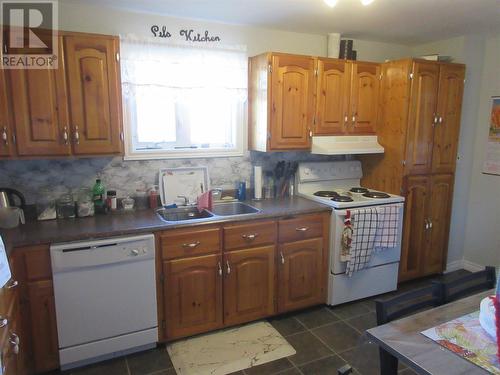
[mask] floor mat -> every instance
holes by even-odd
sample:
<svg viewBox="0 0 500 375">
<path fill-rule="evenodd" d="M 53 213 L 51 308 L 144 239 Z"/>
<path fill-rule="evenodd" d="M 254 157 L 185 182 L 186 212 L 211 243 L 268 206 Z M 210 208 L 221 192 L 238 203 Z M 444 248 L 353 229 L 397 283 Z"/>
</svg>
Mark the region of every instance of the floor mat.
<svg viewBox="0 0 500 375">
<path fill-rule="evenodd" d="M 295 350 L 279 333 L 269 322 L 257 322 L 241 326 L 178 341 L 166 346 L 168 352 L 178 375 L 222 375 L 245 369 L 295 354 Z"/>
</svg>

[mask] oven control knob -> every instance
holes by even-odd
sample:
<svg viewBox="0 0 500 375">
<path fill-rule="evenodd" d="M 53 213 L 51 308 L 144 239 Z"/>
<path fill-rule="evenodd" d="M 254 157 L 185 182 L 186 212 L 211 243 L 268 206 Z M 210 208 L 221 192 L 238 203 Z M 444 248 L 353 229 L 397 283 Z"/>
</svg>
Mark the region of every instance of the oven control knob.
<svg viewBox="0 0 500 375">
<path fill-rule="evenodd" d="M 133 256 L 138 256 L 139 254 L 139 250 L 135 249 L 133 249 L 132 251 L 131 249 L 130 255 Z"/>
</svg>

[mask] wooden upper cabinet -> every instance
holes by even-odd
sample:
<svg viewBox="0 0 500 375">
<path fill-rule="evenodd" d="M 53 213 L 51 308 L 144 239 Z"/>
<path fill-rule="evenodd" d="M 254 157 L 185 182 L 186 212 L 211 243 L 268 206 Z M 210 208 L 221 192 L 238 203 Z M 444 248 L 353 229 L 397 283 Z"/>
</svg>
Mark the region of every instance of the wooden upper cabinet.
<svg viewBox="0 0 500 375">
<path fill-rule="evenodd" d="M 281 244 L 279 248 L 278 261 L 278 312 L 283 312 L 293 310 L 320 303 L 324 303 L 323 296 L 324 287 L 323 285 L 323 238 L 316 238 L 293 242 Z"/>
<path fill-rule="evenodd" d="M 378 115 L 380 87 L 380 65 L 376 63 L 360 62 L 352 62 L 352 74 L 350 96 L 350 113 L 347 114 L 351 125 L 347 128 L 349 133 L 358 134 L 375 134 Z"/>
<path fill-rule="evenodd" d="M 69 155 L 71 151 L 69 122 L 64 62 L 62 58 L 57 69 L 18 69 L 9 71 L 10 79 L 11 97 L 16 133 L 18 155 L 23 156 L 35 155 L 40 156 L 46 156 Z M 59 49 L 62 53 L 62 38 L 58 38 Z"/>
<path fill-rule="evenodd" d="M 122 149 L 121 133 L 122 129 L 120 76 L 118 60 L 119 44 L 118 38 L 113 37 L 69 35 L 65 37 L 65 51 L 67 75 L 70 99 L 71 113 L 71 124 L 73 133 L 74 149 L 74 154 L 119 154 Z"/>
<path fill-rule="evenodd" d="M 166 320 L 166 331 L 167 339 L 174 339 L 219 328 L 223 325 L 222 304 L 222 270 L 221 257 L 216 254 L 168 261 L 164 261 L 164 274 L 166 275 L 164 304 Z"/>
<path fill-rule="evenodd" d="M 448 243 L 452 200 L 454 177 L 450 174 L 443 174 L 441 175 L 433 175 L 431 179 L 430 191 L 431 191 L 429 206 L 429 227 L 430 239 L 423 262 L 423 271 L 424 275 L 440 273 L 445 269 Z"/>
<path fill-rule="evenodd" d="M 437 112 L 438 120 L 434 128 L 432 168 L 432 173 L 453 173 L 455 169 L 457 153 L 461 114 L 465 72 L 465 67 L 462 65 L 450 65 L 446 64 L 441 66 L 439 77 L 439 92 L 437 106 Z"/>
<path fill-rule="evenodd" d="M 406 185 L 404 220 L 402 248 L 399 275 L 400 281 L 417 277 L 421 275 L 421 266 L 426 248 L 429 240 L 427 232 L 428 228 L 428 204 L 430 193 L 430 177 L 426 176 L 411 176 L 407 178 Z"/>
<path fill-rule="evenodd" d="M 314 76 L 315 66 L 315 61 L 314 57 L 280 54 L 272 54 L 272 86 L 270 136 L 270 150 L 290 150 L 309 149 L 310 145 L 314 108 L 315 85 L 316 81 Z"/>
<path fill-rule="evenodd" d="M 231 325 L 254 320 L 274 314 L 275 310 L 274 306 L 275 274 L 275 245 L 260 247 L 229 252 L 224 255 L 224 265 L 225 269 L 224 286 L 224 324 Z"/>
<path fill-rule="evenodd" d="M 351 78 L 351 64 L 341 60 L 318 58 L 317 69 L 318 69 L 317 90 L 316 101 L 317 99 L 316 121 L 314 131 L 314 135 L 341 135 L 345 133 L 345 128 L 349 123 L 349 102 Z"/>
<path fill-rule="evenodd" d="M 433 143 L 433 127 L 437 119 L 437 105 L 439 82 L 439 65 L 432 62 L 423 62 L 419 61 L 414 63 L 413 68 L 413 77 L 411 85 L 410 103 L 407 136 L 406 168 L 405 170 L 406 174 L 419 174 L 431 172 L 432 151 Z"/>
<path fill-rule="evenodd" d="M 12 127 L 11 125 L 12 121 L 10 108 L 9 104 L 6 77 L 7 70 L 0 69 L 0 158 L 12 155 L 14 150 L 12 139 Z"/>
</svg>

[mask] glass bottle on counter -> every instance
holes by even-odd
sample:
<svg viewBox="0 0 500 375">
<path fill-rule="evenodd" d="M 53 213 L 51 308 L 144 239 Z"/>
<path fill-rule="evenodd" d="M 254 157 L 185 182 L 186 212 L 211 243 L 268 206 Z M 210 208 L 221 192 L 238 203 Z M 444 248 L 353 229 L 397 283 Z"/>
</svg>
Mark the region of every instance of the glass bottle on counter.
<svg viewBox="0 0 500 375">
<path fill-rule="evenodd" d="M 94 204 L 95 213 L 105 213 L 106 211 L 105 198 L 105 188 L 101 181 L 101 179 L 96 179 L 96 183 L 94 185 L 92 189 L 93 200 Z"/>
</svg>

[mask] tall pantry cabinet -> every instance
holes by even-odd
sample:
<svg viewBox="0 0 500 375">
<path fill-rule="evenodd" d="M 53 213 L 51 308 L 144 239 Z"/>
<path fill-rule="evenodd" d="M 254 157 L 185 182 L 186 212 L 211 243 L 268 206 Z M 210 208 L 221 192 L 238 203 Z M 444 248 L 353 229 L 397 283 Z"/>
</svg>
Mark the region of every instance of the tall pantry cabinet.
<svg viewBox="0 0 500 375">
<path fill-rule="evenodd" d="M 377 189 L 406 196 L 404 228 L 399 280 L 403 281 L 445 271 L 454 180 L 465 71 L 465 65 L 411 59 L 382 63 L 382 72 L 380 108 L 381 114 L 377 133 L 379 141 L 385 149 L 385 153 L 381 155 L 362 156 L 364 175 L 362 184 Z"/>
</svg>

